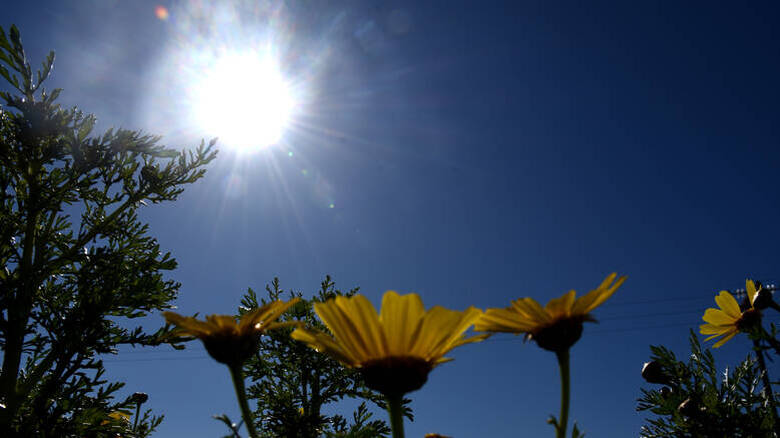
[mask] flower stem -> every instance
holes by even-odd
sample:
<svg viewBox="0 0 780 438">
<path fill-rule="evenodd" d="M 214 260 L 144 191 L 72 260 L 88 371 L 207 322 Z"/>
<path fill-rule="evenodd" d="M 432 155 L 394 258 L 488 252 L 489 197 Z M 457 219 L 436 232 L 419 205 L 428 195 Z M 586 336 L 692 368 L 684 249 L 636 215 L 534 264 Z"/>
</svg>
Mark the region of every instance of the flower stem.
<svg viewBox="0 0 780 438">
<path fill-rule="evenodd" d="M 255 430 L 252 412 L 250 411 L 246 397 L 245 386 L 241 364 L 234 366 L 229 366 L 233 383 L 239 403 L 243 419 L 249 434 L 251 438 L 259 438 Z"/>
<path fill-rule="evenodd" d="M 387 395 L 386 397 L 388 413 L 389 413 L 393 438 L 404 438 L 403 414 L 402 401 L 402 395 L 394 396 Z"/>
<path fill-rule="evenodd" d="M 566 350 L 555 352 L 558 360 L 561 379 L 561 406 L 556 438 L 565 438 L 566 436 L 569 410 L 570 392 L 570 386 L 569 351 L 567 348 Z"/>
<path fill-rule="evenodd" d="M 769 378 L 763 351 L 758 338 L 753 340 L 755 352 L 759 366 L 762 372 L 762 378 L 764 386 L 764 390 L 768 401 L 768 405 L 771 411 L 773 422 L 773 427 L 776 436 L 780 436 L 780 424 L 778 420 L 776 405 L 774 397 L 774 392 L 772 388 L 770 378 Z"/>
<path fill-rule="evenodd" d="M 134 434 L 136 432 L 140 414 L 141 405 L 142 404 L 137 402 L 136 405 L 136 413 L 132 430 Z"/>
<path fill-rule="evenodd" d="M 772 348 L 773 348 L 776 354 L 780 355 L 780 341 L 779 341 L 769 334 L 766 330 L 762 328 L 763 339 L 767 340 Z"/>
</svg>

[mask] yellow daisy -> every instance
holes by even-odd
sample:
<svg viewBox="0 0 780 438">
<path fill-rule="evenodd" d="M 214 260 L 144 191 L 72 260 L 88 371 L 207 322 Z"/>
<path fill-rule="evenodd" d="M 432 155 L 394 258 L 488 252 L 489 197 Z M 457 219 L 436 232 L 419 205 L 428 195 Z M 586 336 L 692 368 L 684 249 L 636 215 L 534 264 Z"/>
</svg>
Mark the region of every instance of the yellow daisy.
<svg viewBox="0 0 780 438">
<path fill-rule="evenodd" d="M 572 290 L 560 297 L 550 300 L 544 308 L 534 298 L 523 298 L 513 301 L 509 308 L 489 308 L 475 324 L 475 330 L 488 332 L 525 333 L 541 347 L 548 350 L 558 352 L 566 350 L 580 338 L 584 321 L 595 321 L 589 313 L 608 299 L 625 282 L 625 275 L 618 278 L 616 273 L 611 273 L 596 289 L 592 290 L 580 298 L 576 298 L 576 292 Z"/>
<path fill-rule="evenodd" d="M 333 336 L 312 329 L 298 328 L 290 335 L 295 339 L 303 342 L 320 352 L 325 353 L 347 366 L 359 369 L 369 387 L 389 396 L 398 396 L 420 388 L 427 380 L 428 374 L 436 365 L 451 360 L 443 356 L 457 346 L 486 339 L 487 334 L 466 338 L 463 333 L 481 316 L 481 310 L 471 307 L 462 312 L 450 310 L 436 306 L 426 312 L 418 294 L 400 295 L 393 291 L 389 291 L 384 294 L 381 310 L 379 314 L 369 300 L 361 295 L 346 297 L 340 296 L 323 303 L 315 303 L 314 308 L 319 317 L 330 330 Z"/>
<path fill-rule="evenodd" d="M 759 310 L 754 307 L 754 303 L 758 294 L 754 282 L 748 279 L 746 282 L 746 287 L 748 298 L 749 308 L 742 312 L 736 299 L 727 291 L 721 291 L 715 299 L 719 309 L 712 308 L 708 308 L 705 312 L 702 318 L 707 324 L 700 325 L 700 333 L 706 335 L 711 335 L 704 340 L 707 341 L 722 336 L 724 337 L 714 344 L 713 348 L 718 348 L 733 337 L 739 332 L 746 332 L 760 323 L 761 315 Z"/>
<path fill-rule="evenodd" d="M 102 421 L 101 424 L 103 426 L 110 425 L 111 430 L 125 430 L 129 426 L 130 422 L 131 415 L 127 413 L 120 411 L 114 411 L 108 414 L 108 419 Z M 116 434 L 117 438 L 122 436 L 120 434 Z"/>
<path fill-rule="evenodd" d="M 173 312 L 163 312 L 167 322 L 178 327 L 178 334 L 200 338 L 208 352 L 216 361 L 232 366 L 239 365 L 257 351 L 259 340 L 259 335 L 266 331 L 277 328 L 296 324 L 296 322 L 275 322 L 287 309 L 300 300 L 296 298 L 287 302 L 279 300 L 268 303 L 243 315 L 237 323 L 235 316 L 223 315 L 207 315 L 205 321 L 200 321 L 193 317 L 186 317 Z"/>
<path fill-rule="evenodd" d="M 131 415 L 127 413 L 119 411 L 112 411 L 108 416 L 114 420 L 125 421 L 129 422 Z"/>
</svg>

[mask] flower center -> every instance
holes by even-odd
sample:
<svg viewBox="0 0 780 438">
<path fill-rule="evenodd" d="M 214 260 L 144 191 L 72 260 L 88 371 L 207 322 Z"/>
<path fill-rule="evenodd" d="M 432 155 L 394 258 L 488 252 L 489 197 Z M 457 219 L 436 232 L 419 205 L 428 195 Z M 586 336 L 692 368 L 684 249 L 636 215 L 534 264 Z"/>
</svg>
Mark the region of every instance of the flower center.
<svg viewBox="0 0 780 438">
<path fill-rule="evenodd" d="M 366 361 L 359 369 L 368 387 L 388 396 L 399 396 L 418 389 L 423 386 L 429 373 L 433 367 L 429 362 L 417 357 L 394 356 Z"/>
<path fill-rule="evenodd" d="M 540 347 L 549 351 L 560 352 L 568 350 L 572 345 L 578 341 L 582 334 L 584 318 L 578 317 L 570 317 L 561 319 L 548 326 L 542 328 L 531 334 L 531 338 L 535 340 Z"/>
<path fill-rule="evenodd" d="M 256 353 L 259 347 L 260 337 L 259 333 L 253 331 L 245 333 L 217 333 L 207 336 L 202 337 L 203 344 L 210 356 L 218 362 L 232 366 L 237 366 L 242 364 L 254 354 Z"/>
<path fill-rule="evenodd" d="M 742 313 L 741 317 L 737 320 L 736 325 L 737 329 L 741 332 L 749 332 L 755 327 L 759 325 L 761 321 L 761 314 L 758 310 L 751 308 Z"/>
</svg>

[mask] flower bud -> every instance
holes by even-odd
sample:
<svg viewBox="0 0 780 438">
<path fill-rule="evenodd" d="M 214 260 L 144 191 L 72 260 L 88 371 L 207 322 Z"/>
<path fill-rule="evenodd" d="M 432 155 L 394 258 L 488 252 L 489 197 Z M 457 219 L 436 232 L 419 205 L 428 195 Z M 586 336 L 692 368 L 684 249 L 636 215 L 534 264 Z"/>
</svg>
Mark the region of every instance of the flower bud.
<svg viewBox="0 0 780 438">
<path fill-rule="evenodd" d="M 686 417 L 693 417 L 700 412 L 698 405 L 699 404 L 692 399 L 688 398 L 682 402 L 678 407 L 678 412 L 682 415 Z"/>
<path fill-rule="evenodd" d="M 753 302 L 753 307 L 759 310 L 763 310 L 773 305 L 773 299 L 772 292 L 762 287 L 758 290 Z"/>
<path fill-rule="evenodd" d="M 651 361 L 644 364 L 642 370 L 641 374 L 644 379 L 649 383 L 656 384 L 669 384 L 669 378 L 666 374 L 662 366 L 659 362 L 655 361 Z"/>
<path fill-rule="evenodd" d="M 148 399 L 149 398 L 147 394 L 142 392 L 135 392 L 131 397 L 131 401 L 139 405 L 145 403 Z"/>
</svg>

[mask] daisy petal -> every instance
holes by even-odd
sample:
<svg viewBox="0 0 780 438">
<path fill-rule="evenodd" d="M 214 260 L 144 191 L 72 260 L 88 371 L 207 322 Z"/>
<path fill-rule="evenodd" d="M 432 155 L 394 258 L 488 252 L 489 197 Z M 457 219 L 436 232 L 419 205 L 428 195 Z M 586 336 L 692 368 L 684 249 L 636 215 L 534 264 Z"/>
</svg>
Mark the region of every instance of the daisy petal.
<svg viewBox="0 0 780 438">
<path fill-rule="evenodd" d="M 709 308 L 705 312 L 702 318 L 704 321 L 714 325 L 725 326 L 731 325 L 735 324 L 738 318 L 734 318 L 721 310 L 717 309 Z"/>
<path fill-rule="evenodd" d="M 746 289 L 749 300 L 749 302 L 752 306 L 755 300 L 756 294 L 757 296 L 757 291 L 755 285 L 755 284 L 752 280 L 748 279 L 746 281 Z"/>
<path fill-rule="evenodd" d="M 605 284 L 609 284 L 616 274 L 614 273 L 608 276 L 599 288 L 593 291 L 589 292 L 589 295 L 593 294 L 591 301 L 582 304 L 578 311 L 585 314 L 589 313 L 602 304 L 613 295 L 616 290 L 624 283 L 627 277 L 622 275 L 615 283 L 610 286 L 604 286 Z"/>
<path fill-rule="evenodd" d="M 371 302 L 365 297 L 361 295 L 357 295 L 350 299 L 338 300 L 337 302 L 345 313 L 349 315 L 349 319 L 355 323 L 357 332 L 362 335 L 364 345 L 370 358 L 383 357 L 387 355 L 387 349 L 385 339 L 385 334 L 379 323 L 379 317 L 376 310 Z"/>
<path fill-rule="evenodd" d="M 734 298 L 729 292 L 725 291 L 721 291 L 719 295 L 714 298 L 719 307 L 728 315 L 735 319 L 739 319 L 741 315 L 741 311 L 737 302 Z"/>
<path fill-rule="evenodd" d="M 576 293 L 574 290 L 570 290 L 569 292 L 558 298 L 551 299 L 545 307 L 545 310 L 552 319 L 571 316 L 572 306 L 575 301 Z"/>
<path fill-rule="evenodd" d="M 513 302 L 513 305 L 538 324 L 546 324 L 552 321 L 548 313 L 541 307 L 537 301 L 532 298 L 523 298 Z"/>
<path fill-rule="evenodd" d="M 393 355 L 400 355 L 409 350 L 411 346 L 410 342 L 412 338 L 412 334 L 416 331 L 425 313 L 424 306 L 418 294 L 409 294 L 402 296 L 393 291 L 388 291 L 384 295 L 379 319 L 384 331 L 385 338 L 387 342 L 388 354 Z"/>
<path fill-rule="evenodd" d="M 345 350 L 329 336 L 323 333 L 317 332 L 310 330 L 300 328 L 293 331 L 290 336 L 294 339 L 306 343 L 318 351 L 326 353 L 335 359 L 349 366 L 354 366 L 359 362 L 355 357 Z"/>
<path fill-rule="evenodd" d="M 737 333 L 739 331 L 735 330 L 713 345 L 714 348 L 718 348 L 734 337 Z"/>
<path fill-rule="evenodd" d="M 349 350 L 353 356 L 361 360 L 368 359 L 368 354 L 363 346 L 362 341 L 353 324 L 348 320 L 348 316 L 341 311 L 336 303 L 344 297 L 337 297 L 335 300 L 324 303 L 315 303 L 314 306 L 315 311 L 319 317 L 331 331 L 335 339 L 338 343 L 343 345 L 345 350 Z"/>
<path fill-rule="evenodd" d="M 436 306 L 426 312 L 418 295 L 410 294 L 402 296 L 390 290 L 383 296 L 383 304 L 379 315 L 368 299 L 359 294 L 349 297 L 340 296 L 322 303 L 315 303 L 314 307 L 317 314 L 334 336 L 311 329 L 296 329 L 291 336 L 349 366 L 359 368 L 366 377 L 370 387 L 383 393 L 408 392 L 419 388 L 419 382 L 412 381 L 407 387 L 401 382 L 386 384 L 374 379 L 377 370 L 381 370 L 380 375 L 392 374 L 394 366 L 398 366 L 403 375 L 407 375 L 410 364 L 426 372 L 438 364 L 449 360 L 443 355 L 459 345 L 481 341 L 490 335 L 484 334 L 467 338 L 462 334 L 482 315 L 482 311 L 472 307 L 463 312 L 455 311 Z"/>
<path fill-rule="evenodd" d="M 513 309 L 488 309 L 474 325 L 474 330 L 479 331 L 521 333 L 532 330 L 536 325 L 530 322 Z"/>
</svg>

